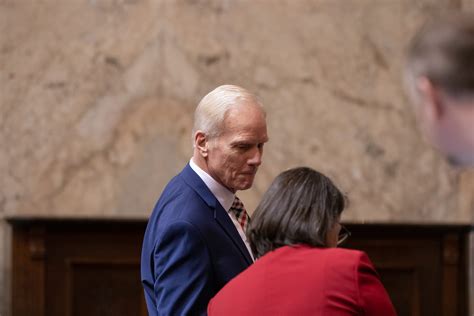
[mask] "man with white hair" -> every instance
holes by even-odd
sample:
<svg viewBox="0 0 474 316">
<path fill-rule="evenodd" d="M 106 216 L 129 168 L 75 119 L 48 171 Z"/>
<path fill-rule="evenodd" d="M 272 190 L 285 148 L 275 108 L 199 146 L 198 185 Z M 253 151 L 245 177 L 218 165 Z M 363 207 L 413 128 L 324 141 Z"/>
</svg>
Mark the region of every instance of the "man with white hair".
<svg viewBox="0 0 474 316">
<path fill-rule="evenodd" d="M 407 59 L 406 75 L 408 87 L 415 103 L 417 116 L 422 130 L 430 142 L 448 158 L 451 163 L 461 166 L 474 166 L 474 13 L 458 12 L 436 17 L 431 20 L 422 27 L 413 39 L 409 48 Z"/>
<path fill-rule="evenodd" d="M 262 161 L 263 147 L 268 140 L 265 113 L 262 105 L 256 96 L 240 87 L 227 85 L 215 88 L 201 100 L 195 111 L 193 134 L 194 150 L 192 158 L 183 170 L 168 183 L 156 205 L 149 220 L 143 242 L 141 266 L 141 275 L 149 315 L 205 315 L 208 302 L 227 282 L 254 262 L 245 234 L 249 218 L 242 203 L 235 195 L 236 191 L 249 189 L 253 183 L 255 175 Z"/>
</svg>

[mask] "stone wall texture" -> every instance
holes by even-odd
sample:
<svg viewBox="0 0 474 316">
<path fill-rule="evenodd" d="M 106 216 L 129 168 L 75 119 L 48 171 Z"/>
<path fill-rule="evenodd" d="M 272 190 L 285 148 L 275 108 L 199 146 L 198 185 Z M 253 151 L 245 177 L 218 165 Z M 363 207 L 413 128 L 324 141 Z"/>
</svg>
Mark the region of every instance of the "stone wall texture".
<svg viewBox="0 0 474 316">
<path fill-rule="evenodd" d="M 343 220 L 360 222 L 471 223 L 474 218 L 474 172 L 453 170 L 420 136 L 402 84 L 403 54 L 411 34 L 429 15 L 445 10 L 474 10 L 474 0 L 87 0 L 0 0 L 0 220 L 7 215 L 147 217 L 166 182 L 181 169 L 192 155 L 191 138 L 192 113 L 200 98 L 217 86 L 226 83 L 237 84 L 257 93 L 267 107 L 270 142 L 265 147 L 264 161 L 253 188 L 240 194 L 251 212 L 272 179 L 282 170 L 299 165 L 310 166 L 330 175 L 349 196 L 351 204 Z M 0 259 L 0 287 L 8 288 L 9 261 Z M 8 231 L 3 224 L 0 228 L 0 253 L 8 254 Z M 8 314 L 7 294 L 0 289 L 0 315 Z"/>
</svg>

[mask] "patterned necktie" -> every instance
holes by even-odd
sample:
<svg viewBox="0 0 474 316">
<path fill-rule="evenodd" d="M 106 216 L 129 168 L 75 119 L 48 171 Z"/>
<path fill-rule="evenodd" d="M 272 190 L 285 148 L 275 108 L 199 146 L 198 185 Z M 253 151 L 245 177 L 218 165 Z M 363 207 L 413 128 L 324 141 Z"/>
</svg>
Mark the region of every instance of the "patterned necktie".
<svg viewBox="0 0 474 316">
<path fill-rule="evenodd" d="M 243 204 L 237 196 L 236 195 L 233 203 L 230 209 L 231 212 L 233 212 L 237 220 L 241 226 L 244 232 L 245 233 L 247 229 L 250 219 L 245 209 Z"/>
</svg>

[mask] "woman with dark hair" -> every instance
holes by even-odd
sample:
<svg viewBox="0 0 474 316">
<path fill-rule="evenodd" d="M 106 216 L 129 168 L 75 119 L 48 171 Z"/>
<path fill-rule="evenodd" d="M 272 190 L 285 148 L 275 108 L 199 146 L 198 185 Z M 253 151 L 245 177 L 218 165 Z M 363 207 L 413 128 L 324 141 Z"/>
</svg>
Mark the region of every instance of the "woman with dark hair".
<svg viewBox="0 0 474 316">
<path fill-rule="evenodd" d="M 298 167 L 281 173 L 273 182 L 255 211 L 247 233 L 252 250 L 257 261 L 251 266 L 228 283 L 210 302 L 208 308 L 208 315 L 315 315 L 342 316 L 346 315 L 389 316 L 396 315 L 394 308 L 371 262 L 363 252 L 335 247 L 347 237 L 348 233 L 339 222 L 346 203 L 343 195 L 328 177 L 310 168 Z"/>
</svg>

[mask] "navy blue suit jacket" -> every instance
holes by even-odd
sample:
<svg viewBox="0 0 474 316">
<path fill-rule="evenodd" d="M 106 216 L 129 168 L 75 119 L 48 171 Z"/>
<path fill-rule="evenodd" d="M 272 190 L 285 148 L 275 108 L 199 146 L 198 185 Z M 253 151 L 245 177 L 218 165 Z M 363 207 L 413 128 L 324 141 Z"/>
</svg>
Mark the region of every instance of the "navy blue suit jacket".
<svg viewBox="0 0 474 316">
<path fill-rule="evenodd" d="M 141 265 L 141 278 L 144 288 L 149 315 L 205 315 L 208 303 L 213 296 L 231 279 L 250 265 L 252 261 L 247 249 L 231 219 L 215 197 L 200 178 L 188 164 L 182 171 L 168 183 L 154 209 L 148 223 L 143 242 Z"/>
</svg>

